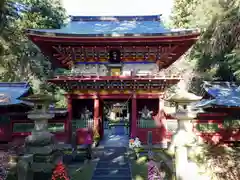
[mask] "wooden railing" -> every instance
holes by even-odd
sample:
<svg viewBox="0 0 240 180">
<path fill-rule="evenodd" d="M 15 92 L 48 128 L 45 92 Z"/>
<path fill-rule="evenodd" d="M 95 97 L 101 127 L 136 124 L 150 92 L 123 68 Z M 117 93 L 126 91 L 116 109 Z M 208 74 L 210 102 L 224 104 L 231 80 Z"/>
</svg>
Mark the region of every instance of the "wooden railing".
<svg viewBox="0 0 240 180">
<path fill-rule="evenodd" d="M 137 123 L 137 127 L 140 128 L 157 128 L 157 126 L 154 120 L 138 120 Z"/>
<path fill-rule="evenodd" d="M 93 119 L 88 120 L 80 119 L 73 119 L 72 121 L 72 125 L 74 129 L 83 128 L 92 128 L 94 124 L 94 123 Z"/>
</svg>

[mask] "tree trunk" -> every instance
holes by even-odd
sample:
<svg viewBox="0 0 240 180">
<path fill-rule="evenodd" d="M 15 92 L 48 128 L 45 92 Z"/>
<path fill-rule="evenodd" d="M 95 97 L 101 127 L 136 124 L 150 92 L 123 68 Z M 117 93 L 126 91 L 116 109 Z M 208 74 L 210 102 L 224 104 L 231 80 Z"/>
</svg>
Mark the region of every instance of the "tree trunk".
<svg viewBox="0 0 240 180">
<path fill-rule="evenodd" d="M 1 34 L 2 29 L 4 26 L 4 14 L 5 0 L 0 0 L 0 34 Z"/>
</svg>

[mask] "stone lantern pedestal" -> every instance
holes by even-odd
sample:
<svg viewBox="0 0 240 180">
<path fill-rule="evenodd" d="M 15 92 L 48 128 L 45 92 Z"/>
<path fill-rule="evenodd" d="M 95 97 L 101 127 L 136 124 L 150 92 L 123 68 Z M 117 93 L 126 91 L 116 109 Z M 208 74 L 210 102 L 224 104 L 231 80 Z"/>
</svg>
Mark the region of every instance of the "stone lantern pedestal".
<svg viewBox="0 0 240 180">
<path fill-rule="evenodd" d="M 185 92 L 187 91 L 181 91 L 183 92 L 179 92 L 168 99 L 168 101 L 170 101 L 176 103 L 176 112 L 172 114 L 170 114 L 178 120 L 178 128 L 176 132 L 173 136 L 171 145 L 170 146 L 170 151 L 175 152 L 175 158 L 176 174 L 177 180 L 185 180 L 187 179 L 188 171 L 187 167 L 188 163 L 188 147 L 192 145 L 195 141 L 195 137 L 192 131 L 192 124 L 190 121 L 194 119 L 196 117 L 196 113 L 192 111 L 191 112 L 191 107 L 188 105 L 192 102 L 198 101 L 202 98 L 191 93 Z"/>
<path fill-rule="evenodd" d="M 55 139 L 53 134 L 48 131 L 48 119 L 52 119 L 54 116 L 54 114 L 48 111 L 49 106 L 54 100 L 51 96 L 43 95 L 34 95 L 21 99 L 27 101 L 34 104 L 34 109 L 28 113 L 28 118 L 34 120 L 34 128 L 31 134 L 25 140 L 25 150 L 24 155 L 20 157 L 18 164 L 18 180 L 28 180 L 35 179 L 33 180 L 42 179 L 51 179 L 52 170 L 53 170 L 56 164 L 61 158 L 61 153 L 57 146 Z M 40 178 L 40 174 L 42 175 Z"/>
</svg>

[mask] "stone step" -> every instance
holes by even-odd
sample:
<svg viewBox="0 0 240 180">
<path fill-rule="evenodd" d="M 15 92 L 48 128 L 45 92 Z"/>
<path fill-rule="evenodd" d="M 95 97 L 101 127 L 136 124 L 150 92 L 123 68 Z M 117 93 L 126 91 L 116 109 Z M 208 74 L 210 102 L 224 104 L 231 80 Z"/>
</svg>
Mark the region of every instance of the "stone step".
<svg viewBox="0 0 240 180">
<path fill-rule="evenodd" d="M 97 168 L 109 168 L 107 167 L 112 168 L 129 168 L 129 166 L 128 162 L 120 163 L 115 163 L 107 161 L 99 161 L 97 165 Z"/>
<path fill-rule="evenodd" d="M 131 173 L 129 169 L 96 169 L 95 173 L 94 171 L 94 176 L 106 176 L 113 177 L 117 177 L 121 176 L 122 177 L 126 177 L 130 176 Z"/>
<path fill-rule="evenodd" d="M 120 162 L 128 162 L 128 159 L 126 157 L 119 155 L 117 156 L 106 156 L 100 157 L 100 162 L 112 161 L 113 163 Z"/>
<path fill-rule="evenodd" d="M 100 159 L 97 164 L 95 171 L 93 175 L 92 180 L 132 180 L 131 175 L 130 169 L 129 162 L 128 158 L 125 156 L 126 150 L 126 148 L 122 147 L 117 148 L 111 147 L 105 147 L 101 153 L 101 154 L 99 158 Z"/>
<path fill-rule="evenodd" d="M 114 147 L 105 147 L 104 150 L 114 151 L 121 152 L 125 152 L 126 151 L 126 147 L 116 147 L 112 146 Z"/>
<path fill-rule="evenodd" d="M 132 180 L 132 178 L 130 177 L 105 177 L 101 176 L 103 177 L 93 177 L 92 180 Z"/>
</svg>

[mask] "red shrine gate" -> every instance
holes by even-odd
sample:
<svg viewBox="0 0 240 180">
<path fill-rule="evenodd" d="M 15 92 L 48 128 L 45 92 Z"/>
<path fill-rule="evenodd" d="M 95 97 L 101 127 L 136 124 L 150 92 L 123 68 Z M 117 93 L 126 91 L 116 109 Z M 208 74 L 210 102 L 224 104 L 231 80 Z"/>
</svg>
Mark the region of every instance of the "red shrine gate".
<svg viewBox="0 0 240 180">
<path fill-rule="evenodd" d="M 148 131 L 152 131 L 153 135 L 153 143 L 159 143 L 165 138 L 166 132 L 163 121 L 162 98 L 166 89 L 175 84 L 181 79 L 172 75 L 169 76 L 158 70 L 163 70 L 173 63 L 191 47 L 195 43 L 199 36 L 199 32 L 192 30 L 167 30 L 161 23 L 160 16 L 129 16 L 97 17 L 93 16 L 87 17 L 73 17 L 69 24 L 61 29 L 49 30 L 28 30 L 28 37 L 40 48 L 43 53 L 51 58 L 53 68 L 59 73 L 53 78 L 48 81 L 53 83 L 64 89 L 67 93 L 68 107 L 68 118 L 66 130 L 71 138 L 73 124 L 77 122 L 78 143 L 82 143 L 86 133 L 86 129 L 90 124 L 98 127 L 101 135 L 103 134 L 103 102 L 111 100 L 120 101 L 129 101 L 129 114 L 130 135 L 133 137 L 137 136 L 145 143 Z M 146 106 L 152 116 L 140 121 L 139 112 Z M 82 115 L 78 114 L 84 110 L 89 112 Z M 89 115 L 87 124 L 83 119 Z M 80 121 L 74 121 L 80 117 Z"/>
<path fill-rule="evenodd" d="M 71 136 L 71 129 L 74 120 L 76 119 L 80 120 L 81 118 L 77 115 L 86 107 L 90 111 L 92 115 L 93 125 L 98 127 L 101 136 L 103 136 L 104 125 L 103 118 L 103 112 L 104 102 L 109 101 L 124 102 L 128 102 L 129 108 L 129 119 L 130 137 L 139 137 L 145 143 L 147 139 L 147 135 L 148 131 L 152 131 L 153 135 L 153 142 L 160 143 L 164 137 L 166 132 L 162 122 L 164 114 L 162 109 L 163 107 L 162 100 L 164 93 L 165 88 L 169 86 L 177 83 L 180 79 L 176 78 L 163 79 L 155 77 L 157 79 L 150 81 L 144 77 L 139 77 L 134 80 L 135 79 L 128 79 L 124 78 L 122 82 L 126 81 L 133 82 L 137 79 L 138 81 L 138 87 L 142 80 L 144 85 L 147 81 L 149 84 L 153 83 L 157 83 L 157 87 L 162 89 L 154 90 L 152 86 L 150 90 L 147 90 L 148 86 L 141 88 L 141 90 L 137 90 L 137 87 L 131 87 L 132 89 L 127 90 L 126 87 L 115 87 L 115 89 L 109 85 L 110 89 L 102 90 L 101 85 L 93 92 L 85 90 L 74 90 L 74 88 L 67 94 L 68 102 L 68 112 L 69 114 L 67 123 L 69 124 L 66 126 L 70 128 L 66 130 L 70 133 L 69 136 Z M 86 134 L 87 128 L 87 124 L 86 121 L 84 125 L 80 123 L 77 126 L 77 133 L 79 138 L 77 143 L 83 143 Z M 139 121 L 140 117 L 139 113 L 144 107 L 145 106 L 152 112 L 152 119 L 149 119 L 149 121 L 141 122 Z M 103 83 L 102 87 L 106 84 L 103 79 L 95 77 L 91 77 L 90 80 L 85 80 L 93 83 L 99 81 Z M 56 83 L 64 81 L 61 77 L 57 77 L 51 81 Z M 65 85 L 68 86 L 68 83 L 74 81 L 71 79 L 65 81 Z M 79 79 L 84 80 L 82 77 L 76 78 L 75 76 L 75 81 L 78 83 Z M 105 81 L 109 81 L 111 84 L 111 76 L 109 79 Z M 82 83 L 83 85 L 86 83 Z"/>
</svg>

